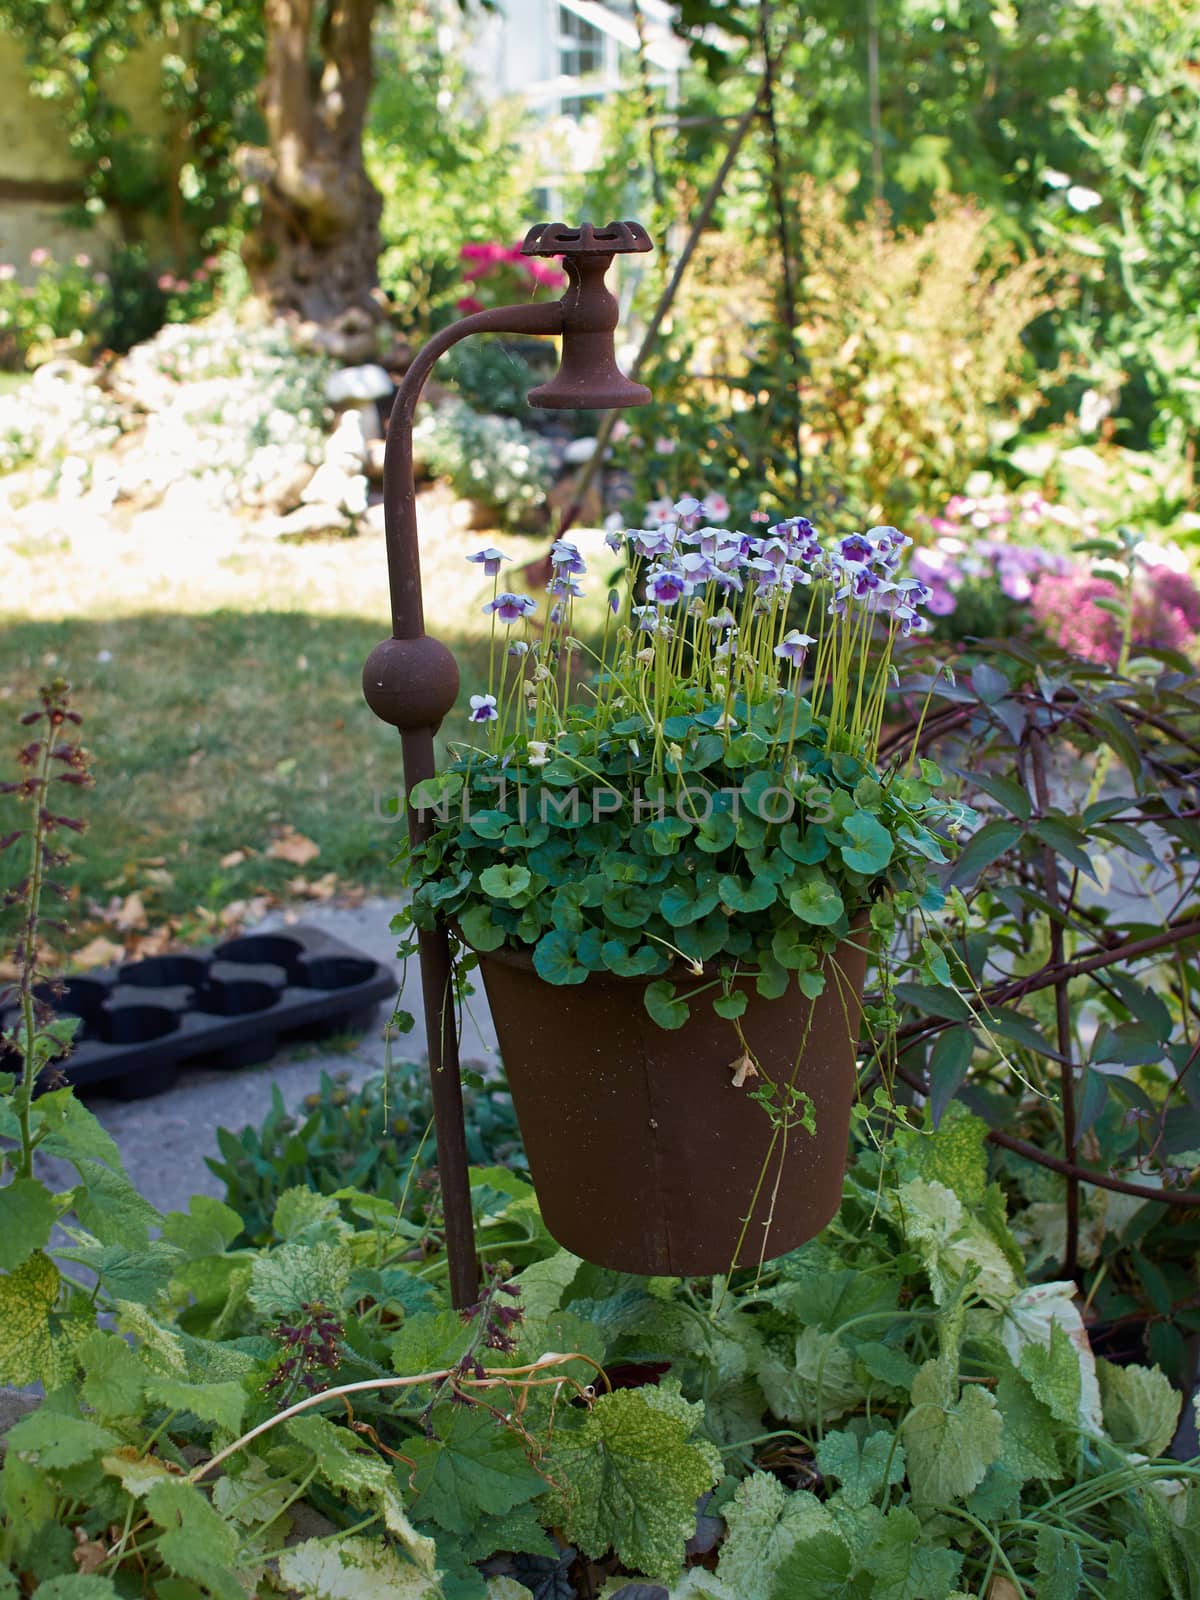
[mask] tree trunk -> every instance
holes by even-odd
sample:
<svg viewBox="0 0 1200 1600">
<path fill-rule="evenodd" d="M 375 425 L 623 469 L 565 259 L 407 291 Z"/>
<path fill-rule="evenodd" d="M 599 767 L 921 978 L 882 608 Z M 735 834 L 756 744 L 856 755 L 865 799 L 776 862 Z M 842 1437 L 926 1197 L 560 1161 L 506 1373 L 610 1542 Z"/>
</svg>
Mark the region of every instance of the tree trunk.
<svg viewBox="0 0 1200 1600">
<path fill-rule="evenodd" d="M 242 251 L 255 289 L 276 311 L 296 321 L 305 340 L 350 363 L 374 356 L 382 313 L 375 299 L 381 199 L 365 172 L 361 141 L 371 84 L 371 27 L 377 0 L 266 0 L 266 69 L 261 93 L 269 147 L 242 151 L 242 173 L 256 189 L 261 208 L 259 223 L 246 238 Z"/>
</svg>

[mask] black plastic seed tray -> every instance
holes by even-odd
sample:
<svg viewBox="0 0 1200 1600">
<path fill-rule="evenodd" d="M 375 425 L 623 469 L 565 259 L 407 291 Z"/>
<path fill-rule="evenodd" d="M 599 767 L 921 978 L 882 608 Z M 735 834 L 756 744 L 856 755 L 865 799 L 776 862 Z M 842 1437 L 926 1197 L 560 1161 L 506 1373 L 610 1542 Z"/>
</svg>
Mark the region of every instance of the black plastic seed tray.
<svg viewBox="0 0 1200 1600">
<path fill-rule="evenodd" d="M 72 1051 L 55 1069 L 78 1088 L 100 1085 L 121 1098 L 134 1100 L 170 1088 L 181 1062 L 227 1070 L 262 1064 L 286 1044 L 315 1040 L 369 1026 L 377 1004 L 397 991 L 391 971 L 321 930 L 300 925 L 276 933 L 244 935 L 207 950 L 146 958 L 63 981 L 61 995 L 44 994 L 57 1011 L 82 1018 Z M 17 1018 L 8 1010 L 1 1021 L 9 1027 Z"/>
</svg>

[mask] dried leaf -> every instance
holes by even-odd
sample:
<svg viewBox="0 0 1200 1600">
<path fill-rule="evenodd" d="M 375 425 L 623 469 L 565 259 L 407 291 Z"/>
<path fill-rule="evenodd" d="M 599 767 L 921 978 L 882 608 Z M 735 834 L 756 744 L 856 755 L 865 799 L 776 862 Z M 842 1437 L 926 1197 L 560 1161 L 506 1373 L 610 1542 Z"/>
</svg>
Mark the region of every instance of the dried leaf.
<svg viewBox="0 0 1200 1600">
<path fill-rule="evenodd" d="M 730 1068 L 733 1073 L 732 1086 L 736 1088 L 743 1088 L 749 1079 L 758 1076 L 758 1071 L 748 1051 L 737 1060 L 730 1063 Z"/>
<path fill-rule="evenodd" d="M 74 1531 L 76 1547 L 72 1554 L 78 1570 L 82 1574 L 94 1573 L 108 1558 L 108 1550 L 103 1542 L 88 1538 L 83 1528 L 77 1526 Z"/>
<path fill-rule="evenodd" d="M 176 924 L 171 923 L 164 926 L 153 929 L 144 936 L 133 940 L 129 952 L 130 958 L 141 959 L 162 955 L 168 951 L 172 943 Z"/>
<path fill-rule="evenodd" d="M 122 959 L 125 953 L 123 947 L 102 936 L 97 936 L 75 954 L 74 959 L 76 965 L 86 970 L 107 965 Z"/>
<path fill-rule="evenodd" d="M 242 849 L 235 849 L 222 856 L 219 860 L 219 866 L 226 870 L 234 868 L 244 863 L 247 858 L 247 852 Z"/>
<path fill-rule="evenodd" d="M 112 919 L 116 927 L 123 930 L 137 930 L 148 926 L 148 918 L 140 893 L 134 892 L 126 897 Z"/>
<path fill-rule="evenodd" d="M 298 866 L 303 866 L 320 854 L 320 847 L 312 840 L 300 834 L 290 827 L 286 827 L 267 849 L 267 855 L 273 858 L 282 860 Z"/>
<path fill-rule="evenodd" d="M 338 884 L 337 876 L 334 872 L 330 872 L 315 880 L 309 880 L 299 877 L 289 880 L 286 886 L 289 892 L 298 897 L 321 901 L 331 900 L 337 892 Z"/>
</svg>

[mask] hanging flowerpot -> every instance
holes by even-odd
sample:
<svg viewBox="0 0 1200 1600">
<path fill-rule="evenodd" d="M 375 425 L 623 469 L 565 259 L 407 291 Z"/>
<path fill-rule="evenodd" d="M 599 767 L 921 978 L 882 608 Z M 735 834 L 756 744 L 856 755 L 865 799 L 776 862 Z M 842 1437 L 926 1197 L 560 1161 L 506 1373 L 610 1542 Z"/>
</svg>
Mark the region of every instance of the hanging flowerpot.
<svg viewBox="0 0 1200 1600">
<path fill-rule="evenodd" d="M 560 988 L 546 983 L 523 952 L 499 951 L 481 957 L 481 970 L 544 1221 L 557 1242 L 590 1262 L 642 1275 L 713 1274 L 780 1255 L 818 1234 L 840 1205 L 856 1072 L 856 1052 L 866 954 L 865 942 L 844 942 L 826 963 L 826 987 L 814 1002 L 793 983 L 783 997 L 766 1001 L 746 984 L 747 1006 L 736 1026 L 698 1002 L 681 1028 L 669 1031 L 655 1025 L 642 1002 L 646 981 L 596 974 L 579 986 Z M 755 1097 L 777 1085 L 775 1110 Z M 786 1084 L 796 1091 L 791 1116 L 785 1112 Z M 799 1120 L 809 1113 L 811 1133 Z"/>
<path fill-rule="evenodd" d="M 561 539 L 550 548 L 549 608 L 540 623 L 534 597 L 502 587 L 503 552 L 490 547 L 469 558 L 494 585 L 484 609 L 499 645 L 486 692 L 470 696 L 470 721 L 487 736 L 411 793 L 417 824 L 408 857 L 412 923 L 427 930 L 448 919 L 481 967 L 545 1222 L 560 1242 L 592 1262 L 647 1274 L 716 1273 L 782 1254 L 815 1235 L 838 1208 L 847 1149 L 867 945 L 887 936 L 893 913 L 941 903 L 932 870 L 967 813 L 937 793 L 942 776 L 930 761 L 878 765 L 879 732 L 898 644 L 920 628 L 925 586 L 898 575 L 906 538 L 888 526 L 823 544 L 806 518 L 790 518 L 755 536 L 709 526 L 701 503 L 686 498 L 662 524 L 612 537 L 628 554 L 627 592 L 611 591 L 605 632 L 593 651 L 572 619 L 587 566 L 578 547 Z M 815 635 L 790 625 L 802 604 Z"/>
</svg>

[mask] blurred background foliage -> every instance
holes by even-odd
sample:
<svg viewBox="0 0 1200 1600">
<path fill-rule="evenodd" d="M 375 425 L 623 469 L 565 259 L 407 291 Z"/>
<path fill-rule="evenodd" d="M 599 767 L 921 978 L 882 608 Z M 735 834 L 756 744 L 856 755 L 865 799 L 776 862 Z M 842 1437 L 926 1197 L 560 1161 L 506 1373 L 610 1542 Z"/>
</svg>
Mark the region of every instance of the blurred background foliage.
<svg viewBox="0 0 1200 1600">
<path fill-rule="evenodd" d="M 629 59 L 626 92 L 601 100 L 594 170 L 561 182 L 550 198 L 563 215 L 643 217 L 662 248 L 624 275 L 625 324 L 635 342 L 672 270 L 741 116 L 758 98 L 759 112 L 717 197 L 696 254 L 642 368 L 657 404 L 631 416 L 616 454 L 616 504 L 630 518 L 665 492 L 722 490 L 736 518 L 801 503 L 840 523 L 933 512 L 983 470 L 1002 487 L 1059 490 L 1063 454 L 1084 445 L 1104 464 L 1101 499 L 1175 531 L 1195 514 L 1194 462 L 1200 423 L 1200 186 L 1200 12 L 1179 0 L 855 0 L 759 1 L 681 0 L 677 23 L 689 56 L 671 105 Z M 117 243 L 88 284 L 67 261 L 0 282 L 0 362 L 35 365 L 68 336 L 89 351 L 129 348 L 165 321 L 187 319 L 246 289 L 238 248 L 263 203 L 241 153 L 265 141 L 260 105 L 267 36 L 261 0 L 71 0 L 50 10 L 38 0 L 0 0 L 0 15 L 25 48 L 34 94 L 54 103 L 88 174 L 84 213 L 117 226 Z M 374 30 L 375 85 L 365 137 L 367 169 L 384 202 L 378 288 L 390 338 L 413 345 L 453 317 L 464 293 L 463 244 L 509 245 L 546 199 L 530 114 L 488 98 L 466 68 L 460 42 L 480 12 L 421 4 L 379 9 Z M 164 138 L 135 129 L 116 90 L 122 66 L 139 45 L 153 46 Z M 1156 504 L 1125 490 L 1150 458 L 1170 484 Z"/>
</svg>

